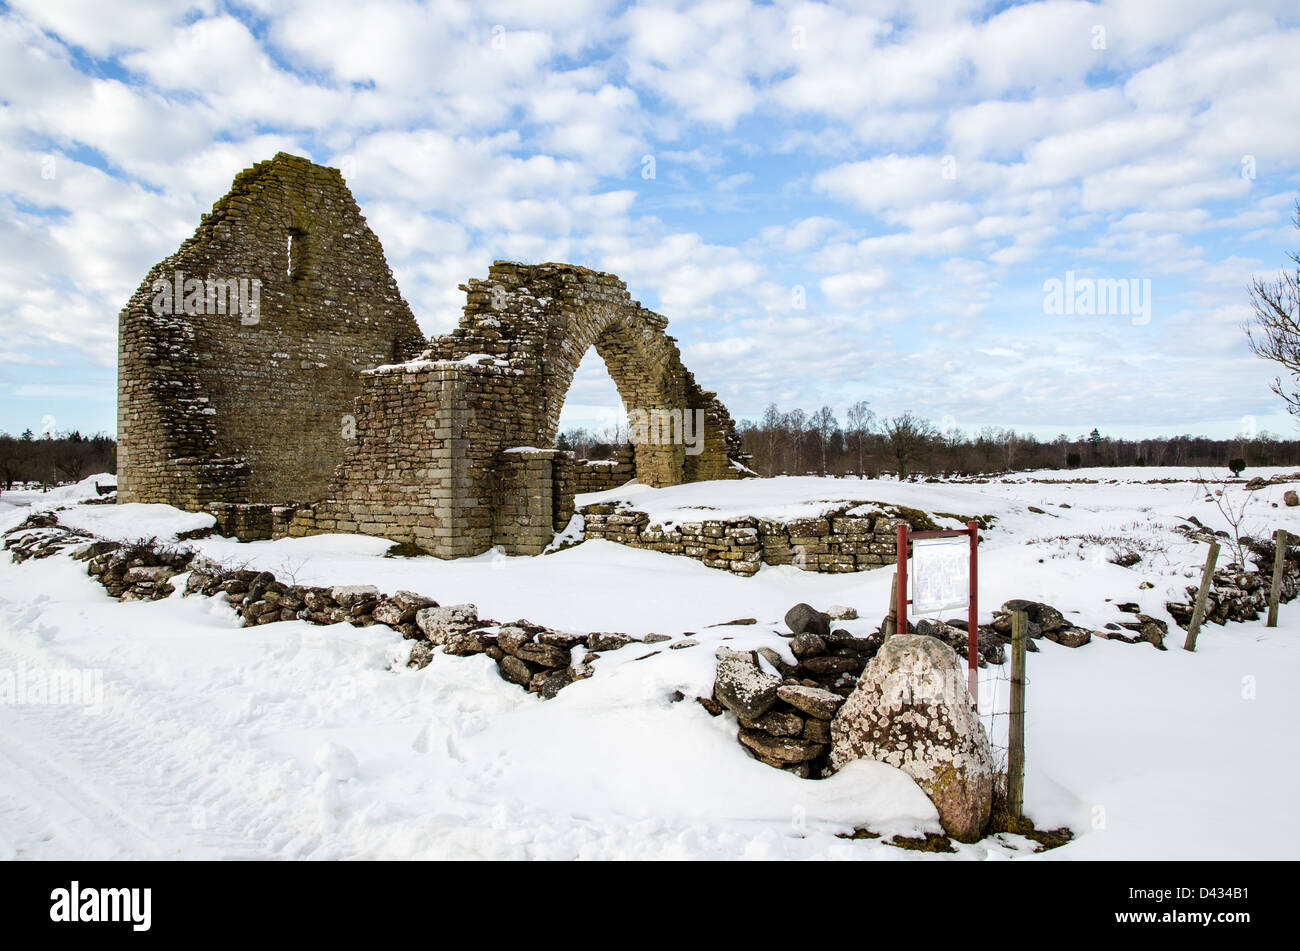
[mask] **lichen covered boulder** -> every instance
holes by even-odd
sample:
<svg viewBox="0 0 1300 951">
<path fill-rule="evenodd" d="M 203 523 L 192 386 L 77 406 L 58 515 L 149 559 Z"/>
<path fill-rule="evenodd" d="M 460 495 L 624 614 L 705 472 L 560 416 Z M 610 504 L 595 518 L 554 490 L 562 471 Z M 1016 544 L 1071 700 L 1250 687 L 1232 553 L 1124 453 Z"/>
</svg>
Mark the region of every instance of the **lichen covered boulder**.
<svg viewBox="0 0 1300 951">
<path fill-rule="evenodd" d="M 897 767 L 913 778 L 934 803 L 947 834 L 961 841 L 978 841 L 989 820 L 992 805 L 994 764 L 989 740 L 973 708 L 966 686 L 966 674 L 952 650 L 935 638 L 919 635 L 899 635 L 888 639 L 866 667 L 854 692 L 838 711 L 831 724 L 830 771 L 836 771 L 855 759 L 868 759 Z"/>
</svg>

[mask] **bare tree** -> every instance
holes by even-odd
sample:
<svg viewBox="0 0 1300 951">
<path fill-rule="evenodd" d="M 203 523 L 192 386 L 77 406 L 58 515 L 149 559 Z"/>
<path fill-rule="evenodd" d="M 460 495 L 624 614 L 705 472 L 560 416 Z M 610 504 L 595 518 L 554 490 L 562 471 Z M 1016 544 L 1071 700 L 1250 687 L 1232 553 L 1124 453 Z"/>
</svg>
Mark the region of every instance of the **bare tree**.
<svg viewBox="0 0 1300 951">
<path fill-rule="evenodd" d="M 1300 417 L 1300 304 L 1300 251 L 1293 251 L 1288 256 L 1298 269 L 1294 272 L 1283 271 L 1276 280 L 1253 279 L 1250 293 L 1253 316 L 1243 327 L 1248 337 L 1250 349 L 1257 355 L 1280 365 L 1290 378 L 1285 384 L 1279 375 L 1270 386 L 1286 403 L 1289 413 Z M 1300 230 L 1300 202 L 1297 202 L 1293 223 Z"/>
<path fill-rule="evenodd" d="M 992 471 L 999 451 L 1000 439 L 999 430 L 991 426 L 985 426 L 980 431 L 976 440 L 976 445 L 981 457 L 984 471 Z"/>
<path fill-rule="evenodd" d="M 1250 540 L 1243 530 L 1249 504 L 1254 498 L 1254 492 L 1244 491 L 1237 492 L 1235 500 L 1232 483 L 1227 479 L 1211 479 L 1204 476 L 1198 468 L 1197 473 L 1197 483 L 1205 493 L 1206 500 L 1213 502 L 1228 525 L 1230 532 L 1229 542 L 1236 564 L 1242 568 L 1246 567 L 1246 553 L 1247 545 Z"/>
<path fill-rule="evenodd" d="M 1012 428 L 999 430 L 998 438 L 1001 445 L 1003 469 L 1010 472 L 1013 468 L 1018 449 L 1020 448 L 1021 439 Z"/>
<path fill-rule="evenodd" d="M 866 439 L 874 424 L 875 416 L 867 401 L 859 401 L 852 404 L 848 409 L 847 417 L 848 423 L 848 432 L 852 439 L 857 460 L 857 473 L 861 479 L 864 472 L 864 454 Z"/>
<path fill-rule="evenodd" d="M 776 474 L 777 466 L 777 454 L 782 434 L 782 414 L 775 403 L 770 403 L 764 412 L 761 424 L 763 432 L 767 458 L 767 476 L 772 476 Z"/>
<path fill-rule="evenodd" d="M 827 449 L 832 437 L 839 427 L 834 411 L 828 406 L 824 406 L 810 418 L 810 426 L 818 441 L 821 458 L 820 474 L 824 476 L 828 473 L 827 460 Z"/>
<path fill-rule="evenodd" d="M 898 465 L 898 478 L 901 482 L 906 478 L 909 467 L 937 435 L 937 430 L 929 420 L 917 417 L 909 411 L 888 420 L 884 423 L 884 432 L 889 441 L 891 451 Z"/>
<path fill-rule="evenodd" d="M 964 468 L 967 444 L 965 436 L 961 429 L 954 425 L 943 431 L 939 435 L 938 440 L 944 451 L 944 471 L 960 471 Z"/>
<path fill-rule="evenodd" d="M 808 430 L 808 416 L 802 409 L 796 409 L 785 415 L 785 420 L 794 452 L 794 475 L 804 475 L 804 451 Z"/>
</svg>

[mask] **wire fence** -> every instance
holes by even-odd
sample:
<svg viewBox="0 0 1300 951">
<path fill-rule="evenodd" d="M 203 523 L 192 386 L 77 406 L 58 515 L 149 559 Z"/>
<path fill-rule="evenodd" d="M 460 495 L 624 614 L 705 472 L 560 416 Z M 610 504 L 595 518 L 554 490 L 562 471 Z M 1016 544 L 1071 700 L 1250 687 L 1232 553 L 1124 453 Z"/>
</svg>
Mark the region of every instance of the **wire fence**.
<svg viewBox="0 0 1300 951">
<path fill-rule="evenodd" d="M 978 712 L 992 748 L 996 774 L 1002 775 L 1007 771 L 1010 747 L 1009 734 L 1011 712 L 1010 705 L 1012 674 L 1011 652 L 1009 643 L 1004 652 L 1004 661 L 1001 665 L 990 662 L 979 671 L 978 690 Z"/>
<path fill-rule="evenodd" d="M 976 688 L 978 692 L 977 703 L 978 716 L 990 741 L 997 775 L 1004 776 L 1007 770 L 1010 750 L 1009 734 L 1010 730 L 1012 670 L 1012 645 L 1009 637 L 1005 643 L 1001 664 L 977 654 L 977 660 L 985 664 L 977 669 Z M 937 623 L 957 627 L 965 633 L 966 621 L 945 620 L 935 617 L 927 619 Z M 959 650 L 963 671 L 968 661 L 966 650 Z M 1026 673 L 1026 688 L 1030 681 Z"/>
</svg>

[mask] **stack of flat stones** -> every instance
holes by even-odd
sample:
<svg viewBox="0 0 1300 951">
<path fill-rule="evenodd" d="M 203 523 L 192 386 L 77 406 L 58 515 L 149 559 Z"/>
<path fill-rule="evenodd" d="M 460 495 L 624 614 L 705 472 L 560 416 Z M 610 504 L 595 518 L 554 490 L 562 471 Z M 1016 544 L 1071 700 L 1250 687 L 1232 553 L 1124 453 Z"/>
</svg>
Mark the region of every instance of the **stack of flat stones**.
<svg viewBox="0 0 1300 951">
<path fill-rule="evenodd" d="M 620 487 L 636 477 L 636 470 L 633 446 L 629 444 L 615 449 L 610 460 L 583 460 L 575 462 L 574 471 L 574 491 L 579 494 L 603 491 Z"/>
<path fill-rule="evenodd" d="M 29 559 L 42 559 L 53 555 L 69 547 L 83 544 L 88 535 L 59 524 L 55 515 L 48 513 L 33 513 L 19 525 L 5 531 L 4 549 L 9 551 L 12 563 L 20 563 Z"/>
<path fill-rule="evenodd" d="M 479 619 L 474 604 L 463 604 L 443 607 L 433 606 L 418 610 L 414 621 L 423 636 L 413 648 L 409 666 L 420 669 L 429 663 L 437 647 L 441 646 L 444 653 L 455 656 L 486 655 L 496 663 L 502 678 L 546 699 L 551 699 L 565 686 L 592 676 L 598 653 L 588 647 L 593 644 L 603 649 L 617 649 L 632 641 L 630 637 L 613 634 L 578 634 L 554 630 L 523 620 L 502 624 L 491 620 Z"/>
<path fill-rule="evenodd" d="M 807 778 L 821 777 L 830 751 L 830 722 L 841 705 L 852 692 L 865 665 L 874 656 L 883 640 L 878 633 L 861 639 L 842 629 L 831 630 L 831 620 L 852 620 L 858 615 L 850 608 L 833 608 L 825 614 L 806 604 L 798 604 L 784 617 L 796 663 L 791 664 L 770 647 L 747 652 L 720 647 L 713 696 L 699 700 L 715 716 L 729 709 L 740 722 L 739 741 L 757 760 Z"/>
<path fill-rule="evenodd" d="M 1251 543 L 1251 556 L 1258 570 L 1246 570 L 1235 564 L 1215 570 L 1205 604 L 1205 620 L 1220 625 L 1230 621 L 1254 621 L 1267 609 L 1274 563 L 1274 547 L 1271 541 Z M 1278 601 L 1285 603 L 1295 599 L 1300 592 L 1300 560 L 1295 549 L 1288 549 L 1285 553 Z M 1189 625 L 1200 586 L 1186 586 L 1187 602 L 1167 602 L 1165 607 L 1180 628 L 1186 629 Z"/>
<path fill-rule="evenodd" d="M 150 601 L 163 599 L 175 592 L 170 580 L 184 571 L 195 555 L 192 551 L 137 545 L 124 546 L 116 542 L 96 540 L 70 553 L 74 559 L 88 561 L 88 573 L 103 585 L 109 595 L 123 601 Z"/>
<path fill-rule="evenodd" d="M 125 545 L 115 541 L 98 539 L 87 532 L 61 525 L 53 512 L 33 513 L 20 525 L 6 531 L 5 549 L 10 551 L 12 561 L 20 563 L 29 559 L 42 559 L 65 551 L 74 560 L 88 562 L 88 573 L 103 585 L 109 595 L 122 601 L 152 601 L 167 597 L 175 591 L 169 580 L 186 569 L 195 555 L 191 550 L 145 543 Z"/>
<path fill-rule="evenodd" d="M 369 585 L 311 586 L 284 583 L 276 579 L 273 573 L 248 569 L 223 570 L 211 564 L 193 569 L 187 583 L 185 595 L 220 596 L 238 612 L 247 626 L 294 620 L 324 625 L 346 622 L 358 627 L 384 624 L 397 630 L 410 639 L 419 635 L 414 623 L 415 613 L 421 608 L 436 604 L 435 600 L 407 591 L 400 591 L 391 596 L 382 594 L 377 587 Z"/>
</svg>

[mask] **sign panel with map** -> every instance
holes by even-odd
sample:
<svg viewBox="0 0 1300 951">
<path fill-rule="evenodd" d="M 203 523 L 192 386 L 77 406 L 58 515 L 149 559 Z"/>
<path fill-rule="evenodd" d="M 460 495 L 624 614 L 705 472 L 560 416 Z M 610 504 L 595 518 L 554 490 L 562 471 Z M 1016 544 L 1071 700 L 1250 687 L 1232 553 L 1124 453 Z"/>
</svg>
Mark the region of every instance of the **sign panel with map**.
<svg viewBox="0 0 1300 951">
<path fill-rule="evenodd" d="M 917 538 L 912 541 L 911 596 L 913 612 L 918 615 L 931 614 L 950 609 L 969 607 L 970 543 L 967 537 L 943 537 L 939 538 Z"/>
</svg>

